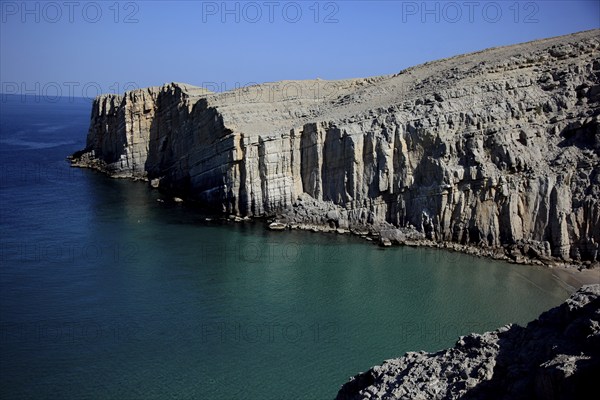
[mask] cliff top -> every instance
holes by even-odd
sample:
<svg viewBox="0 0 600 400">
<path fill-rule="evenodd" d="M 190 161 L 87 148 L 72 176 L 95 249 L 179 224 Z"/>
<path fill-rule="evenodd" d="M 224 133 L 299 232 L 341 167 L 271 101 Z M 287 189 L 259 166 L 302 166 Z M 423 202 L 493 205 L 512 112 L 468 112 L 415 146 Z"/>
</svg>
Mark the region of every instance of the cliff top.
<svg viewBox="0 0 600 400">
<path fill-rule="evenodd" d="M 600 158 L 600 29 L 513 46 L 495 48 L 409 68 L 395 75 L 335 81 L 312 80 L 271 82 L 219 94 L 181 83 L 129 92 L 123 97 L 104 97 L 94 103 L 85 151 L 73 158 L 75 164 L 104 170 L 114 176 L 132 176 L 155 180 L 155 186 L 237 216 L 271 216 L 285 211 L 288 224 L 317 224 L 331 229 L 370 226 L 379 231 L 384 222 L 436 243 L 449 242 L 471 246 L 474 253 L 517 262 L 550 263 L 553 258 L 590 264 L 600 260 L 600 239 L 598 167 Z M 336 205 L 340 215 L 335 222 L 321 202 L 302 208 L 295 202 L 301 194 Z M 395 231 L 387 239 L 402 245 L 413 239 L 403 231 Z"/>
<path fill-rule="evenodd" d="M 464 91 L 482 84 L 513 79 L 522 80 L 533 70 L 552 59 L 557 69 L 582 52 L 595 52 L 600 46 L 600 30 L 593 30 L 513 45 L 493 48 L 430 62 L 408 68 L 394 75 L 330 81 L 318 79 L 270 82 L 218 93 L 183 83 L 176 83 L 141 90 L 158 91 L 177 86 L 191 98 L 206 98 L 209 106 L 227 111 L 226 126 L 240 131 L 249 136 L 282 133 L 311 121 L 355 119 L 369 118 L 371 111 L 393 107 L 400 111 L 412 111 L 420 107 L 427 113 L 435 112 L 430 101 L 456 97 L 456 89 Z"/>
</svg>

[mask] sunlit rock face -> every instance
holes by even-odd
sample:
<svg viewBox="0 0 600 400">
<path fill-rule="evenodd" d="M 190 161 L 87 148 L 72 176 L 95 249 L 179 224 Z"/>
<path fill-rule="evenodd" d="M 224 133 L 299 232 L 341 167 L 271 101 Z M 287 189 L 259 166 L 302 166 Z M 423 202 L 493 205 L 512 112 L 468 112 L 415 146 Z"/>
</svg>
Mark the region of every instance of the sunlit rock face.
<svg viewBox="0 0 600 400">
<path fill-rule="evenodd" d="M 219 94 L 188 85 L 175 83 L 114 95 L 101 96 L 94 100 L 86 149 L 74 155 L 74 164 L 97 168 L 114 176 L 144 178 L 164 190 L 208 206 L 217 211 L 244 216 L 266 216 L 282 214 L 291 222 L 331 223 L 324 213 L 336 210 L 335 227 L 391 225 L 400 228 L 410 226 L 430 240 L 459 243 L 499 249 L 517 245 L 519 256 L 571 260 L 599 260 L 600 214 L 600 31 L 596 30 L 469 54 L 412 67 L 395 75 L 340 81 L 288 81 L 264 84 Z M 298 199 L 308 196 L 312 206 L 298 207 Z"/>
</svg>

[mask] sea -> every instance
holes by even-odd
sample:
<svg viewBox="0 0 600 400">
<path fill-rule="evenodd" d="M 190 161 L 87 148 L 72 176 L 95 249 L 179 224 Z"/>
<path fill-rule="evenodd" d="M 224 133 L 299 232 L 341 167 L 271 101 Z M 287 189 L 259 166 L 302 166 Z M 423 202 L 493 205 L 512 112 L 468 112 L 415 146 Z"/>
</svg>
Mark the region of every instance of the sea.
<svg viewBox="0 0 600 400">
<path fill-rule="evenodd" d="M 48 98 L 0 94 L 0 399 L 332 399 L 349 377 L 408 351 L 436 351 L 453 345 L 460 335 L 491 330 L 510 323 L 523 324 L 566 299 L 573 289 L 558 281 L 550 269 L 504 263 L 436 249 L 403 247 L 382 248 L 354 236 L 296 231 L 270 232 L 263 221 L 236 223 L 211 219 L 199 208 L 174 201 L 140 181 L 110 178 L 92 170 L 72 168 L 65 157 L 85 147 L 92 100 L 81 98 Z"/>
</svg>

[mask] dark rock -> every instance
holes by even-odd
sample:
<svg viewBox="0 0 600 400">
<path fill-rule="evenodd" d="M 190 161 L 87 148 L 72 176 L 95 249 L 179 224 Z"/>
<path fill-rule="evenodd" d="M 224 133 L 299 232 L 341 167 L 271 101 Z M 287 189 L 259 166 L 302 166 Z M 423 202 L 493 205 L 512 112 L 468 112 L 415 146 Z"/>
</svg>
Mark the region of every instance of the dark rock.
<svg viewBox="0 0 600 400">
<path fill-rule="evenodd" d="M 400 358 L 388 360 L 366 372 L 357 375 L 341 387 L 336 400 L 376 399 L 533 399 L 584 399 L 596 392 L 600 373 L 600 285 L 583 286 L 563 304 L 544 313 L 525 327 L 514 325 L 506 326 L 495 331 L 461 337 L 453 348 L 434 353 L 408 353 Z"/>
</svg>

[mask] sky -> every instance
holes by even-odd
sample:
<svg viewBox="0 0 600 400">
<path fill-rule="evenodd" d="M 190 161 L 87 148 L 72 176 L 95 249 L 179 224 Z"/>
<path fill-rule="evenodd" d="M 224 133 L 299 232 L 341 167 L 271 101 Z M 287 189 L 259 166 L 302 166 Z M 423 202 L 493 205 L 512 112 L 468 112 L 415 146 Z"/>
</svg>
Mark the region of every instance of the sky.
<svg viewBox="0 0 600 400">
<path fill-rule="evenodd" d="M 121 93 L 126 90 L 175 82 L 183 82 L 218 91 L 264 82 L 293 79 L 341 79 L 391 74 L 421 63 L 468 52 L 566 34 L 600 27 L 600 0 L 578 1 L 230 1 L 2 1 L 0 5 L 0 93 L 24 93 L 45 96 L 93 97 L 101 93 Z"/>
</svg>

